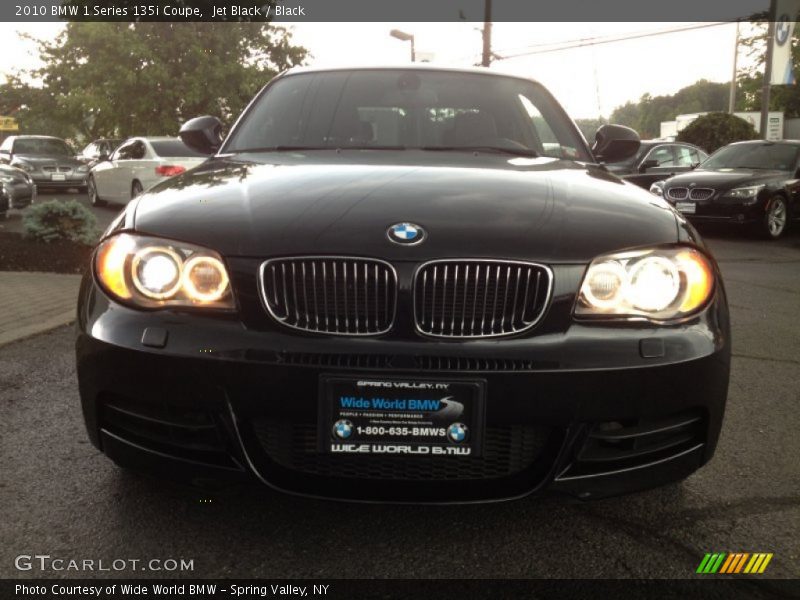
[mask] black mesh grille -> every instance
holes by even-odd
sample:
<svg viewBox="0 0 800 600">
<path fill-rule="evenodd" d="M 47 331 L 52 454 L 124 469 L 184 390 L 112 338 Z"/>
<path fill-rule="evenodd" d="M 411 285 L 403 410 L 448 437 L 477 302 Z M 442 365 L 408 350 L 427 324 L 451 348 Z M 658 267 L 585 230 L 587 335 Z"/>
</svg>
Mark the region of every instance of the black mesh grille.
<svg viewBox="0 0 800 600">
<path fill-rule="evenodd" d="M 688 196 L 688 188 L 684 187 L 676 187 L 668 189 L 667 194 L 668 198 L 675 200 L 685 200 Z"/>
<path fill-rule="evenodd" d="M 714 195 L 714 190 L 709 188 L 697 188 L 690 190 L 689 195 L 691 200 L 697 200 L 699 201 L 708 199 Z"/>
<path fill-rule="evenodd" d="M 482 456 L 478 457 L 354 456 L 333 455 L 320 453 L 317 446 L 317 427 L 311 424 L 302 425 L 275 421 L 255 421 L 253 426 L 257 437 L 264 451 L 272 461 L 285 468 L 312 475 L 344 478 L 429 481 L 444 480 L 477 480 L 507 477 L 520 472 L 532 466 L 546 444 L 549 430 L 543 427 L 523 426 L 489 427 L 484 434 Z"/>
<path fill-rule="evenodd" d="M 548 302 L 551 282 L 550 272 L 543 266 L 533 264 L 507 261 L 447 260 L 433 262 L 423 265 L 416 274 L 414 286 L 414 306 L 416 325 L 421 332 L 431 336 L 470 338 L 503 335 L 521 332 L 533 326 L 542 315 Z"/>
<path fill-rule="evenodd" d="M 394 320 L 397 288 L 395 270 L 387 263 L 373 259 L 326 257 L 294 257 L 267 261 L 262 268 L 262 294 L 270 312 L 278 321 L 290 327 L 321 333 L 353 335 L 371 335 L 383 333 L 390 329 Z"/>
<path fill-rule="evenodd" d="M 133 401 L 116 395 L 104 394 L 101 398 L 101 422 L 103 428 L 127 440 L 153 450 L 199 462 L 227 467 L 238 467 L 229 452 L 229 442 L 226 435 L 220 428 L 220 421 L 213 412 L 200 408 L 189 408 L 162 404 L 146 404 Z"/>
</svg>

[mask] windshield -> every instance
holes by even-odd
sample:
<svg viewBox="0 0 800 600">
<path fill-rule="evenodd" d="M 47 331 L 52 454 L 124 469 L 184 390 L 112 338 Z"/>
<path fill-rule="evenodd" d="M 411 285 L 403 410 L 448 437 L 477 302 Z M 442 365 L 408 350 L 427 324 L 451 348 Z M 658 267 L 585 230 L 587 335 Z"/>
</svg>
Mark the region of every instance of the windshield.
<svg viewBox="0 0 800 600">
<path fill-rule="evenodd" d="M 71 156 L 72 152 L 65 142 L 59 139 L 42 139 L 31 138 L 27 139 L 19 139 L 15 141 L 13 150 L 15 154 L 41 155 L 52 156 Z"/>
<path fill-rule="evenodd" d="M 790 171 L 794 169 L 797 162 L 798 147 L 792 145 L 782 144 L 762 143 L 764 144 L 736 144 L 727 146 L 720 149 L 700 165 L 701 169 L 708 170 L 731 169 L 754 169 Z"/>
<path fill-rule="evenodd" d="M 521 79 L 466 73 L 416 70 L 360 70 L 296 74 L 277 80 L 257 101 L 233 132 L 223 152 L 263 151 L 268 150 L 357 148 L 361 149 L 498 150 L 514 153 L 591 161 L 582 138 L 554 100 L 540 85 Z"/>
</svg>

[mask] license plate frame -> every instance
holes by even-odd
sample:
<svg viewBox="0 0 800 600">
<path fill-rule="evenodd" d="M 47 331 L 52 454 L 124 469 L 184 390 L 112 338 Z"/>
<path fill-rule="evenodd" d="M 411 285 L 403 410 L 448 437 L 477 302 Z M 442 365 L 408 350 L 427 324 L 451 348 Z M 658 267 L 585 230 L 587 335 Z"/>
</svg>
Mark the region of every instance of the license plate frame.
<svg viewBox="0 0 800 600">
<path fill-rule="evenodd" d="M 66 181 L 66 175 L 62 173 L 55 173 L 51 174 L 51 181 Z"/>
<path fill-rule="evenodd" d="M 675 206 L 677 210 L 683 214 L 696 214 L 696 202 L 677 201 Z"/>
<path fill-rule="evenodd" d="M 485 424 L 486 380 L 467 378 L 462 379 L 349 376 L 322 374 L 319 379 L 318 428 L 318 451 L 324 454 L 350 456 L 419 456 L 434 459 L 445 456 L 476 457 L 481 455 Z M 341 436 L 350 429 L 346 437 Z"/>
</svg>

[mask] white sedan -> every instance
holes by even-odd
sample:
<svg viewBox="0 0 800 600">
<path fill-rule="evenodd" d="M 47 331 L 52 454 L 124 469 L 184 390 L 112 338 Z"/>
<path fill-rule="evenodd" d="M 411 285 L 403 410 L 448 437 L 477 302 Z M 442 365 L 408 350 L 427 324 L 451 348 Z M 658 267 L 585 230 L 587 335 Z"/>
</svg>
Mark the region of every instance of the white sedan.
<svg viewBox="0 0 800 600">
<path fill-rule="evenodd" d="M 102 206 L 109 202 L 118 203 L 125 203 L 161 181 L 180 174 L 205 161 L 208 157 L 198 153 L 186 146 L 179 138 L 165 137 L 137 137 L 127 139 L 106 160 L 102 160 L 92 168 L 87 183 L 89 198 L 93 206 Z"/>
</svg>

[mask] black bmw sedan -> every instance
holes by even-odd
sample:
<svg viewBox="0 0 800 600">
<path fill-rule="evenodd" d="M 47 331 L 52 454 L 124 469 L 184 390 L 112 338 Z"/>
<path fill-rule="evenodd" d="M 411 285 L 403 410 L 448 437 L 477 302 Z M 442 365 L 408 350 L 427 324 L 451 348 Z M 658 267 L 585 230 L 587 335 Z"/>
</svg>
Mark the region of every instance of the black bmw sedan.
<svg viewBox="0 0 800 600">
<path fill-rule="evenodd" d="M 712 458 L 721 427 L 727 393 L 730 355 L 729 315 L 718 267 L 693 228 L 664 200 L 625 183 L 597 165 L 636 153 L 639 138 L 628 128 L 605 126 L 591 149 L 554 98 L 534 81 L 484 71 L 407 68 L 300 70 L 277 76 L 257 95 L 223 142 L 216 118 L 198 117 L 181 128 L 186 144 L 214 155 L 205 163 L 154 187 L 131 202 L 100 240 L 81 288 L 78 310 L 77 367 L 84 416 L 91 441 L 120 466 L 158 471 L 173 478 L 255 480 L 295 494 L 359 501 L 474 502 L 514 498 L 548 489 L 587 499 L 629 492 L 683 479 Z"/>
<path fill-rule="evenodd" d="M 797 200 L 800 189 L 800 141 L 769 142 L 761 140 L 734 143 L 719 149 L 695 170 L 654 184 L 650 192 L 661 195 L 691 221 L 702 223 L 723 223 L 748 226 L 770 239 L 777 239 L 783 234 L 792 220 L 800 219 L 800 205 Z"/>
</svg>

